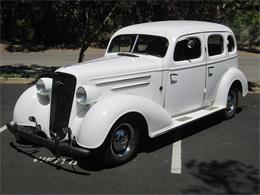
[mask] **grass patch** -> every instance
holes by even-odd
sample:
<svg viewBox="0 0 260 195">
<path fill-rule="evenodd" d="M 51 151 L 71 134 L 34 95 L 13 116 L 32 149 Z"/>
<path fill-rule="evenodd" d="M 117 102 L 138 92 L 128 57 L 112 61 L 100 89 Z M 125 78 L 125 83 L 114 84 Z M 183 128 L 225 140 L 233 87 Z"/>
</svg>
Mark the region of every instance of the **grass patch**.
<svg viewBox="0 0 260 195">
<path fill-rule="evenodd" d="M 255 87 L 257 88 L 260 88 L 260 83 L 255 83 Z"/>
<path fill-rule="evenodd" d="M 13 78 L 11 79 L 16 78 L 37 78 L 33 75 L 25 75 L 14 73 L 0 73 L 0 79 L 9 79 Z"/>
</svg>

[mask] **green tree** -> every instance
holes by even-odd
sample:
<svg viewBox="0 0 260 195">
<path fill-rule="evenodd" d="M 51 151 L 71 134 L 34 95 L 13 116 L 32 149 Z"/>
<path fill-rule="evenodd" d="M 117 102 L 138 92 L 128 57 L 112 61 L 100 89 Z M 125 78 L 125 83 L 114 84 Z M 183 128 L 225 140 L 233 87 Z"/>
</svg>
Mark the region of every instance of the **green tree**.
<svg viewBox="0 0 260 195">
<path fill-rule="evenodd" d="M 260 14 L 259 10 L 260 2 L 256 0 L 239 0 L 234 1 L 227 1 L 224 6 L 226 18 L 225 16 L 225 23 L 231 27 L 234 31 L 235 35 L 237 36 L 238 42 L 242 42 L 244 44 L 251 45 L 255 45 L 257 40 L 259 40 L 259 30 Z"/>
<path fill-rule="evenodd" d="M 89 2 L 84 1 L 80 2 L 82 13 L 81 17 L 84 24 L 84 31 L 81 42 L 82 42 L 80 51 L 79 56 L 78 62 L 82 61 L 84 56 L 84 52 L 85 52 L 92 42 L 97 40 L 98 36 L 107 24 L 108 21 L 113 13 L 117 7 L 117 6 L 116 2 L 112 1 L 101 1 L 95 0 L 97 1 L 87 1 Z"/>
<path fill-rule="evenodd" d="M 62 0 L 50 1 L 39 1 L 27 0 L 25 1 L 1 1 L 1 15 L 0 19 L 1 27 L 1 41 L 16 43 L 42 44 L 46 46 L 63 47 L 81 47 L 79 61 L 82 60 L 84 53 L 91 43 L 108 38 L 114 31 L 125 26 L 133 24 L 152 21 L 185 19 L 186 20 L 199 20 L 215 22 L 226 24 L 232 28 L 237 36 L 238 41 L 250 45 L 256 44 L 256 40 L 259 40 L 259 1 L 255 0 L 236 0 L 232 1 L 226 0 L 217 1 L 205 0 L 198 1 L 158 0 L 123 0 L 119 1 L 111 0 L 103 0 L 105 1 L 96 0 L 86 1 L 82 0 L 66 1 Z"/>
</svg>

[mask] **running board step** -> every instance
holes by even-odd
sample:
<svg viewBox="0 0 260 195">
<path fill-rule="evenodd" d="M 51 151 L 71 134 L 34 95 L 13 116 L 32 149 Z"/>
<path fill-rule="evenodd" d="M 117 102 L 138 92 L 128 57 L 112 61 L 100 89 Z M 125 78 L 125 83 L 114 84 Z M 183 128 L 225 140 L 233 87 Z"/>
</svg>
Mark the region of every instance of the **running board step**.
<svg viewBox="0 0 260 195">
<path fill-rule="evenodd" d="M 192 117 L 185 116 L 180 118 L 174 119 L 177 121 L 181 121 L 182 122 L 192 119 Z"/>
<path fill-rule="evenodd" d="M 151 137 L 155 137 L 173 129 L 181 126 L 196 120 L 206 116 L 212 114 L 225 108 L 226 107 L 222 107 L 214 105 L 209 107 L 208 107 L 194 112 L 183 115 L 177 117 L 173 117 L 172 120 L 172 125 L 163 129 L 156 131 L 150 134 Z"/>
</svg>

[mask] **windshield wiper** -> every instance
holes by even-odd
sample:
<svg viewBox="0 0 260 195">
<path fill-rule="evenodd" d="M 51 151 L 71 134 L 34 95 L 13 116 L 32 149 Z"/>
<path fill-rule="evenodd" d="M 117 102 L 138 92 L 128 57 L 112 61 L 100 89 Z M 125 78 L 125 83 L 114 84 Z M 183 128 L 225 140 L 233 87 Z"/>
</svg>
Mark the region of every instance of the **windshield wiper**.
<svg viewBox="0 0 260 195">
<path fill-rule="evenodd" d="M 118 56 L 123 56 L 134 57 L 138 57 L 140 56 L 129 53 L 118 53 Z"/>
</svg>

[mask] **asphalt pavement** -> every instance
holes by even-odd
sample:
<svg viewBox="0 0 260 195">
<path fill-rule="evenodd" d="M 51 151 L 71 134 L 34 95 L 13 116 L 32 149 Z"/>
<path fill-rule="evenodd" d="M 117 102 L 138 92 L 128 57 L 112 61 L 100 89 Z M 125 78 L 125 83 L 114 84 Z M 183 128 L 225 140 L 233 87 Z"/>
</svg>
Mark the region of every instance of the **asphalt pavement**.
<svg viewBox="0 0 260 195">
<path fill-rule="evenodd" d="M 260 54 L 254 54 L 256 55 L 243 56 L 245 55 L 240 55 L 238 59 L 239 68 L 242 70 L 246 77 L 247 77 L 248 81 L 255 82 L 260 82 Z"/>
<path fill-rule="evenodd" d="M 260 182 L 259 173 L 259 104 L 260 94 L 249 94 L 246 98 L 241 101 L 237 115 L 233 119 L 226 121 L 221 120 L 217 114 L 206 117 L 155 139 L 149 140 L 140 150 L 136 158 L 123 166 L 109 169 L 102 168 L 93 157 L 83 159 L 57 158 L 46 148 L 17 144 L 13 136 L 7 129 L 0 133 L 1 147 L 1 177 L 0 194 L 7 194 L 131 194 L 259 194 L 259 186 Z M 12 119 L 12 111 L 18 97 L 30 85 L 1 85 L 1 117 L 0 122 L 1 126 Z M 173 153 L 173 143 L 179 143 L 181 139 L 181 174 L 171 174 L 172 161 L 177 157 Z"/>
</svg>

